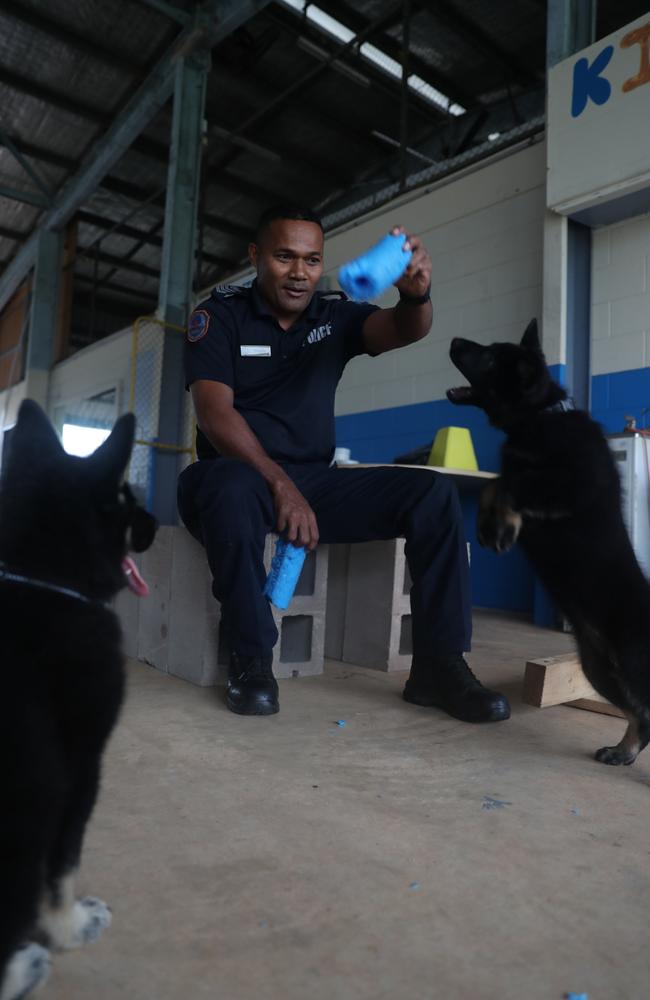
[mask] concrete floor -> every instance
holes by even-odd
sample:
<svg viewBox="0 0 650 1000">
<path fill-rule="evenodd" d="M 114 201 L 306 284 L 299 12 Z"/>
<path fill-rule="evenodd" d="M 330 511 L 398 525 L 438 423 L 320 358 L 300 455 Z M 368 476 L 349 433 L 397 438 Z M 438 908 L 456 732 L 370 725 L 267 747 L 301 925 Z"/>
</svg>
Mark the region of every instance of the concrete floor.
<svg viewBox="0 0 650 1000">
<path fill-rule="evenodd" d="M 567 991 L 589 994 L 589 1000 L 646 1000 L 649 996 L 650 748 L 632 768 L 614 769 L 592 761 L 595 748 L 619 740 L 623 721 L 565 707 L 538 710 L 522 704 L 520 694 L 524 659 L 564 651 L 569 638 L 491 616 L 477 616 L 473 666 L 482 679 L 506 692 L 514 705 L 510 722 L 480 727 L 459 723 L 436 711 L 409 706 L 399 698 L 405 675 L 387 675 L 331 663 L 324 677 L 281 681 L 281 714 L 272 718 L 239 718 L 227 712 L 214 689 L 200 689 L 132 663 L 128 703 L 107 755 L 103 792 L 89 832 L 79 889 L 105 898 L 113 906 L 114 924 L 97 945 L 59 957 L 43 1000 L 196 1000 L 475 1000 L 560 1000 Z"/>
</svg>

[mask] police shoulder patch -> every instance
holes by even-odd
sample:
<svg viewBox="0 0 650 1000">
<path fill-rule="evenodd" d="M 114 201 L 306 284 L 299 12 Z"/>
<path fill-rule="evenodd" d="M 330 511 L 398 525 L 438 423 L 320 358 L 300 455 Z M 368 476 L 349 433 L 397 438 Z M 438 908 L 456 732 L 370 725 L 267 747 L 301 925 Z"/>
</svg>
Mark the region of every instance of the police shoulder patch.
<svg viewBox="0 0 650 1000">
<path fill-rule="evenodd" d="M 208 332 L 210 321 L 210 315 L 208 311 L 203 309 L 197 309 L 192 312 L 189 320 L 187 330 L 187 339 L 190 343 L 194 343 L 202 339 Z"/>
</svg>

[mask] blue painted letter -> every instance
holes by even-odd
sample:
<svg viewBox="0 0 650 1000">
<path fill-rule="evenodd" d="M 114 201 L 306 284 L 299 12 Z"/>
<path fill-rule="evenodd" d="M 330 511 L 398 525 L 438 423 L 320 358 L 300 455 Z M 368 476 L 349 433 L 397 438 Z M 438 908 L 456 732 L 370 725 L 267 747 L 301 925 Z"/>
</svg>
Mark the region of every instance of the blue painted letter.
<svg viewBox="0 0 650 1000">
<path fill-rule="evenodd" d="M 571 111 L 572 117 L 578 117 L 585 109 L 590 98 L 597 105 L 605 105 L 611 94 L 611 83 L 600 75 L 609 63 L 615 48 L 609 45 L 600 52 L 590 65 L 586 58 L 581 58 L 575 63 L 573 78 L 573 91 Z"/>
</svg>

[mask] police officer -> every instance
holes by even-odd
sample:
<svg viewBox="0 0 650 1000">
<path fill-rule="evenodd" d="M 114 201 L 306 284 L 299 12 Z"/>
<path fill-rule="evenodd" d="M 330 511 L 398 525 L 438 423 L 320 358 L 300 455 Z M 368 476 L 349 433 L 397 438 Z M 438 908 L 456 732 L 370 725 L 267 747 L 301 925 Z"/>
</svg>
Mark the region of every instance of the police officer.
<svg viewBox="0 0 650 1000">
<path fill-rule="evenodd" d="M 430 295 L 431 261 L 419 238 L 410 235 L 405 246 L 413 251 L 409 266 L 398 283 L 399 303 L 389 309 L 347 301 L 342 294 L 315 291 L 323 272 L 323 228 L 315 213 L 288 206 L 264 212 L 248 255 L 258 274 L 251 287 L 218 287 L 190 316 L 185 347 L 185 371 L 197 418 L 197 462 L 186 468 L 179 478 L 179 510 L 188 529 L 204 545 L 213 578 L 213 593 L 220 603 L 231 649 L 226 701 L 233 713 L 265 716 L 279 711 L 278 687 L 272 673 L 272 651 L 278 636 L 264 588 L 263 554 L 266 534 L 273 530 L 311 551 L 318 544 L 404 537 L 412 584 L 413 661 L 403 698 L 415 704 L 440 707 L 454 717 L 471 722 L 507 719 L 511 710 L 504 695 L 485 689 L 471 672 L 462 654 L 470 648 L 471 626 L 469 572 L 461 512 L 454 485 L 444 474 L 398 467 L 340 469 L 331 464 L 335 441 L 334 402 L 336 388 L 348 360 L 360 354 L 376 355 L 420 341 L 433 322 Z"/>
</svg>

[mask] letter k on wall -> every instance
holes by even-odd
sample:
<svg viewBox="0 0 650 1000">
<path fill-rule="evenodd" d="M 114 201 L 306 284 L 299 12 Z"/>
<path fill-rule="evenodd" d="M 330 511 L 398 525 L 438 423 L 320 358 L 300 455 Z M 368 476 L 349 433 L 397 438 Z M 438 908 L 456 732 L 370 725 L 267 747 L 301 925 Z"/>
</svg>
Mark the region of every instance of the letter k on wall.
<svg viewBox="0 0 650 1000">
<path fill-rule="evenodd" d="M 612 90 L 611 82 L 602 75 L 609 63 L 614 52 L 614 45 L 607 45 L 590 63 L 586 57 L 582 57 L 576 61 L 573 71 L 573 84 L 571 114 L 575 119 L 582 114 L 591 99 L 596 105 L 603 105 L 609 100 Z M 630 32 L 621 39 L 620 48 L 625 49 L 637 44 L 640 46 L 640 67 L 638 73 L 624 82 L 621 89 L 625 94 L 650 81 L 650 22 Z"/>
<path fill-rule="evenodd" d="M 579 58 L 574 66 L 573 81 L 573 90 L 571 112 L 572 117 L 576 118 L 584 111 L 590 99 L 597 105 L 603 105 L 609 100 L 611 93 L 611 82 L 600 75 L 611 61 L 614 50 L 613 45 L 607 45 L 595 58 L 590 65 L 586 57 Z"/>
</svg>

